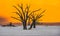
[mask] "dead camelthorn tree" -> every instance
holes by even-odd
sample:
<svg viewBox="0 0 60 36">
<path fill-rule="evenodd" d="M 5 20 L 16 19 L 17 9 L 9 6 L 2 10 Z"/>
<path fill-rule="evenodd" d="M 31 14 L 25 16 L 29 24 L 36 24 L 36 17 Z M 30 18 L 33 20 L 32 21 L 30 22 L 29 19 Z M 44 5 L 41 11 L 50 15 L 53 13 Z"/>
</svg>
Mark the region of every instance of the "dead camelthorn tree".
<svg viewBox="0 0 60 36">
<path fill-rule="evenodd" d="M 31 15 L 30 19 L 32 20 L 32 24 L 31 24 L 29 29 L 33 28 L 31 27 L 36 28 L 36 24 L 39 22 L 37 20 L 41 18 L 43 15 L 43 14 L 46 10 L 43 10 L 45 11 L 42 11 L 42 13 L 38 14 L 35 16 L 34 13 Z"/>
<path fill-rule="evenodd" d="M 24 28 L 26 31 L 27 27 L 27 21 L 29 17 L 32 13 L 37 11 L 41 9 L 33 10 L 35 11 L 30 11 L 30 6 L 27 5 L 25 9 L 23 8 L 23 4 L 19 5 L 18 3 L 17 7 L 18 5 L 18 9 L 16 6 L 12 6 L 17 9 L 17 12 L 13 12 L 15 13 L 20 17 L 18 18 L 12 16 L 12 18 L 13 18 L 22 22 L 23 26 L 23 30 Z"/>
</svg>

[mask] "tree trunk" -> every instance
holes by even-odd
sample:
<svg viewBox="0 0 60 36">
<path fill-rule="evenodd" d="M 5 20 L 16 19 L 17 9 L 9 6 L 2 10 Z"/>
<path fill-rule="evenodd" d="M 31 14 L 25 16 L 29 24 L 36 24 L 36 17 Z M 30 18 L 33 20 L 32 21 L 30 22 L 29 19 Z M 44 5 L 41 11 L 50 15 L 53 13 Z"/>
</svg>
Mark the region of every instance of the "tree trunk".
<svg viewBox="0 0 60 36">
<path fill-rule="evenodd" d="M 27 30 L 26 20 L 25 22 L 24 20 L 23 25 L 23 29 L 26 30 Z"/>
<path fill-rule="evenodd" d="M 36 28 L 36 24 L 34 19 L 33 24 L 33 28 Z"/>
<path fill-rule="evenodd" d="M 31 24 L 29 29 L 33 28 L 31 27 L 36 28 L 36 24 L 34 20 L 32 23 L 33 24 Z"/>
<path fill-rule="evenodd" d="M 36 24 L 37 23 L 33 22 L 33 28 L 36 28 Z"/>
<path fill-rule="evenodd" d="M 33 25 L 33 23 L 31 24 L 29 29 L 31 29 Z"/>
</svg>

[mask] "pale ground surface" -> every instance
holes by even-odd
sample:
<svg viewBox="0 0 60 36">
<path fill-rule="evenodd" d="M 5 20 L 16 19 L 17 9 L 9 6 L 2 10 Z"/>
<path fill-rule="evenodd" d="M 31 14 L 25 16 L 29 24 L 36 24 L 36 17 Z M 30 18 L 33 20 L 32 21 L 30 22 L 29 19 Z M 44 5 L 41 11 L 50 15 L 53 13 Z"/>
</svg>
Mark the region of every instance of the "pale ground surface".
<svg viewBox="0 0 60 36">
<path fill-rule="evenodd" d="M 35 29 L 27 30 L 23 30 L 22 26 L 17 26 L 19 27 L 0 27 L 0 36 L 60 36 L 60 26 L 37 26 L 37 28 Z"/>
</svg>

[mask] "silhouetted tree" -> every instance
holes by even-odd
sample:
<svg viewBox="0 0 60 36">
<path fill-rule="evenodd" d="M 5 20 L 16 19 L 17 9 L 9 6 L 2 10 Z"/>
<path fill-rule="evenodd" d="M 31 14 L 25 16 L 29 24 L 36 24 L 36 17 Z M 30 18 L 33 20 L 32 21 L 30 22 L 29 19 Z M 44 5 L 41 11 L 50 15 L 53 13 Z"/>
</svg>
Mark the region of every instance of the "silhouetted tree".
<svg viewBox="0 0 60 36">
<path fill-rule="evenodd" d="M 36 28 L 36 24 L 40 22 L 36 21 L 41 18 L 43 15 L 43 14 L 46 10 L 43 10 L 45 11 L 42 11 L 42 13 L 38 14 L 35 16 L 34 13 L 31 15 L 30 19 L 32 20 L 32 24 L 31 24 L 29 29 L 33 28 L 31 27 Z"/>
<path fill-rule="evenodd" d="M 40 9 L 32 11 L 30 11 L 30 6 L 27 5 L 25 9 L 23 8 L 23 4 L 19 5 L 18 3 L 18 7 L 20 8 L 15 7 L 17 6 L 12 6 L 14 7 L 19 11 L 17 12 L 13 12 L 16 13 L 19 17 L 19 19 L 15 17 L 11 17 L 18 20 L 22 22 L 23 26 L 23 29 L 27 29 L 27 21 L 29 17 L 32 13 L 40 10 Z"/>
<path fill-rule="evenodd" d="M 15 24 L 14 26 L 12 22 L 11 22 L 6 26 L 10 26 L 15 27 Z"/>
</svg>

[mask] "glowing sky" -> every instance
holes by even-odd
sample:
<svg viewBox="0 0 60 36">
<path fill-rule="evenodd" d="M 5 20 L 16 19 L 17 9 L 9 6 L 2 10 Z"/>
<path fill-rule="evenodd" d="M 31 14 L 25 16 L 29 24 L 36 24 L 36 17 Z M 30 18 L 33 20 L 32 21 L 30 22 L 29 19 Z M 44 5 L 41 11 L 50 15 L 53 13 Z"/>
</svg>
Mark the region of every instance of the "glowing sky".
<svg viewBox="0 0 60 36">
<path fill-rule="evenodd" d="M 43 18 L 42 16 L 42 21 L 45 22 L 60 22 L 60 0 L 0 0 L 0 16 L 4 17 L 9 20 L 7 21 L 10 22 L 17 22 L 15 21 L 19 22 L 16 20 L 11 18 L 11 16 L 17 16 L 11 12 L 13 12 L 17 10 L 11 6 L 19 4 L 23 3 L 24 5 L 28 4 L 32 7 L 30 7 L 32 11 L 33 10 L 37 9 L 42 8 L 42 10 L 47 9 L 46 12 L 45 11 Z M 40 12 L 40 11 L 39 10 L 39 12 Z"/>
</svg>

